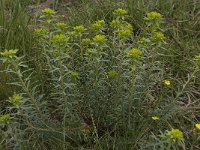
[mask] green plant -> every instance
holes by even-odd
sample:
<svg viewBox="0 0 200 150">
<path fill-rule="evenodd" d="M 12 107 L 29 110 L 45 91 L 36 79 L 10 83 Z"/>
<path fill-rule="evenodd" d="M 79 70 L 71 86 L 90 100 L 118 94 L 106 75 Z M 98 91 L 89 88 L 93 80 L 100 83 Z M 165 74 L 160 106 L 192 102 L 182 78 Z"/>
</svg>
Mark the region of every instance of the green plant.
<svg viewBox="0 0 200 150">
<path fill-rule="evenodd" d="M 63 138 L 61 138 L 63 147 L 64 150 L 67 145 L 66 141 L 69 134 L 65 129 L 86 124 L 91 130 L 91 136 L 94 136 L 94 142 L 101 148 L 99 138 L 107 132 L 110 132 L 119 126 L 125 126 L 121 117 L 125 119 L 125 114 L 132 111 L 132 109 L 127 102 L 131 100 L 131 96 L 125 98 L 130 91 L 126 88 L 134 89 L 132 87 L 134 84 L 130 86 L 127 81 L 135 82 L 136 77 L 131 75 L 132 72 L 137 70 L 140 65 L 142 53 L 138 50 L 127 57 L 127 52 L 126 48 L 129 44 L 128 40 L 132 37 L 131 33 L 133 29 L 122 17 L 117 18 L 121 23 L 119 27 L 113 30 L 110 35 L 104 35 L 103 31 L 105 27 L 104 21 L 95 22 L 100 24 L 97 29 L 93 24 L 95 31 L 90 35 L 86 32 L 86 28 L 82 26 L 77 26 L 72 29 L 74 30 L 66 33 L 66 27 L 57 22 L 57 27 L 54 27 L 53 19 L 54 11 L 45 9 L 41 17 L 44 22 L 44 29 L 37 29 L 35 33 L 38 38 L 39 36 L 39 42 L 46 60 L 48 72 L 50 76 L 50 95 L 48 103 L 53 103 L 54 101 L 55 108 L 49 112 L 47 102 L 44 98 L 43 94 L 38 91 L 38 83 L 32 80 L 32 73 L 29 73 L 31 70 L 23 63 L 22 58 L 16 56 L 16 50 L 7 50 L 2 53 L 4 63 L 8 65 L 6 72 L 13 72 L 20 81 L 13 84 L 22 87 L 22 94 L 23 100 L 22 104 L 18 108 L 29 118 L 23 119 L 18 128 L 13 129 L 20 133 L 21 126 L 25 127 L 31 124 L 42 126 L 43 125 L 50 128 L 46 122 L 47 118 L 52 118 L 51 113 L 55 111 L 54 116 L 58 117 L 62 127 Z M 107 72 L 114 69 L 118 73 L 118 77 L 107 78 Z M 24 146 L 23 137 L 29 136 L 24 132 L 24 135 L 20 134 L 22 137 L 22 143 L 20 143 L 16 140 L 13 142 L 19 147 Z M 92 38 L 91 42 L 84 42 L 86 38 Z M 112 92 L 118 91 L 116 95 Z M 125 107 L 129 108 L 127 113 Z M 54 33 L 52 37 L 50 32 Z M 122 90 L 128 90 L 124 93 Z M 47 46 L 43 44 L 47 42 Z M 130 75 L 132 76 L 126 76 L 125 74 Z M 130 123 L 130 117 L 128 119 Z M 18 114 L 19 116 L 24 115 Z"/>
<path fill-rule="evenodd" d="M 147 145 L 142 148 L 144 149 L 149 149 L 158 150 L 162 149 L 166 150 L 171 149 L 176 150 L 180 148 L 184 149 L 185 150 L 185 148 L 183 132 L 182 132 L 178 129 L 172 129 L 171 131 L 167 131 L 164 133 L 160 132 L 160 135 L 157 136 L 153 134 L 151 137 L 154 141 L 152 144 L 147 144 Z"/>
<path fill-rule="evenodd" d="M 2 119 L 3 124 L 2 137 L 2 145 L 7 148 L 28 149 L 28 145 L 33 145 L 32 149 L 71 149 L 81 147 L 99 149 L 138 149 L 149 145 L 143 141 L 152 142 L 149 138 L 148 130 L 157 133 L 158 129 L 162 131 L 177 125 L 173 122 L 172 118 L 180 115 L 183 111 L 180 102 L 185 96 L 190 85 L 195 83 L 193 80 L 200 69 L 197 67 L 190 67 L 193 72 L 189 74 L 185 83 L 179 84 L 180 80 L 173 77 L 174 76 L 167 73 L 168 61 L 174 57 L 166 55 L 166 50 L 170 41 L 167 36 L 163 32 L 162 24 L 164 21 L 162 15 L 154 11 L 147 14 L 144 18 L 144 24 L 140 25 L 140 35 L 135 35 L 138 29 L 129 22 L 130 17 L 127 10 L 120 8 L 109 14 L 108 20 L 103 20 L 104 17 L 89 25 L 85 26 L 79 24 L 74 27 L 62 22 L 56 22 L 54 19 L 56 12 L 50 9 L 43 10 L 40 20 L 42 24 L 39 28 L 35 30 L 35 42 L 41 54 L 39 59 L 42 63 L 38 68 L 41 70 L 32 69 L 25 63 L 26 57 L 16 56 L 17 50 L 10 49 L 1 53 L 2 57 L 1 59 L 6 67 L 5 72 L 10 73 L 16 76 L 17 81 L 11 82 L 20 89 L 9 98 L 10 106 L 3 112 Z M 36 75 L 42 76 L 45 82 L 40 83 Z M 190 62 L 198 65 L 198 55 L 195 60 Z M 164 143 L 163 148 L 170 147 L 169 143 Z M 160 143 L 153 141 L 154 146 Z M 11 117 L 6 118 L 8 112 Z M 156 128 L 151 128 L 153 123 Z M 163 134 L 169 138 L 169 134 Z M 181 145 L 182 149 L 186 145 Z M 181 135 L 178 139 L 182 139 Z"/>
</svg>

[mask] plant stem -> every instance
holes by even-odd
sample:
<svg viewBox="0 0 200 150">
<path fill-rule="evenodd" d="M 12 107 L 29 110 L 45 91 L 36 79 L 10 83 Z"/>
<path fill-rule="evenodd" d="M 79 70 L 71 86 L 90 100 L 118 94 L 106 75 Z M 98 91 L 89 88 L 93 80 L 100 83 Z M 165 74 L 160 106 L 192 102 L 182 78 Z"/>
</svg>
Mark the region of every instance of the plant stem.
<svg viewBox="0 0 200 150">
<path fill-rule="evenodd" d="M 22 85 L 24 90 L 29 97 L 31 101 L 35 107 L 37 111 L 40 115 L 41 116 L 43 116 L 39 108 L 39 106 L 38 106 L 36 101 L 34 97 L 30 92 L 27 86 L 26 85 L 25 81 L 23 80 L 22 75 L 20 72 L 19 66 L 17 65 L 15 61 L 13 62 L 12 60 L 12 64 L 14 68 L 14 70 L 18 77 Z"/>
<path fill-rule="evenodd" d="M 59 64 L 61 68 L 60 71 L 61 86 L 62 93 L 62 97 L 64 100 L 64 109 L 63 124 L 64 124 L 63 127 L 63 150 L 67 149 L 66 148 L 66 143 L 65 145 L 66 139 L 66 131 L 65 133 L 66 125 L 66 116 L 69 110 L 68 111 L 67 102 L 67 95 L 65 91 L 64 78 L 64 73 L 62 67 L 62 62 L 60 59 Z"/>
</svg>

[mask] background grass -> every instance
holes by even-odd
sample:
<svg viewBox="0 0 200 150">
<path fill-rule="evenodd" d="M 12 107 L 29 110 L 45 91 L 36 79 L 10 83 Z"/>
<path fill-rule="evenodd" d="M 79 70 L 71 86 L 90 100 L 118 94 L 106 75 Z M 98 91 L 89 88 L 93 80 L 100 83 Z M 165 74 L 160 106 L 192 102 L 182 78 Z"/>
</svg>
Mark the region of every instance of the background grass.
<svg viewBox="0 0 200 150">
<path fill-rule="evenodd" d="M 30 22 L 30 18 L 26 12 L 25 2 L 27 2 L 28 1 L 10 0 L 1 0 L 0 3 L 0 49 L 1 53 L 4 49 L 19 49 L 21 54 L 28 56 L 30 51 L 32 47 L 32 34 L 29 28 Z M 11 92 L 12 94 L 12 90 L 11 86 L 5 83 L 12 79 L 10 77 L 1 72 L 0 75 L 0 99 L 2 100 L 6 98 Z M 3 70 L 3 67 L 1 63 L 0 66 L 0 70 Z"/>
</svg>

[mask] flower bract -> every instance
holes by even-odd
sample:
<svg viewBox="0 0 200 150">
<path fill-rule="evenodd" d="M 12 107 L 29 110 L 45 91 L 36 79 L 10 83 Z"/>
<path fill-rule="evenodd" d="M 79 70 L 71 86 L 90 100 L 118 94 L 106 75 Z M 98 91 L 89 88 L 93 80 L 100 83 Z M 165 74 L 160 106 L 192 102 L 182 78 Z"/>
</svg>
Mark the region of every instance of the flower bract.
<svg viewBox="0 0 200 150">
<path fill-rule="evenodd" d="M 11 58 L 15 56 L 16 56 L 16 54 L 18 50 L 16 49 L 11 49 L 9 50 L 5 50 L 5 51 L 0 53 L 3 57 Z"/>
</svg>

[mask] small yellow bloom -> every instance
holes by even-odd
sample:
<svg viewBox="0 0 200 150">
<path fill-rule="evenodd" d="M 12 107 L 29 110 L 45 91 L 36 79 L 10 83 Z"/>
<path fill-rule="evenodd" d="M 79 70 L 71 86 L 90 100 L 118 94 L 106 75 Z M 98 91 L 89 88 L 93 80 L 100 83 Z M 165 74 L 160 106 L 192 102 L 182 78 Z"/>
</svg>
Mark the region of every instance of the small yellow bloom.
<svg viewBox="0 0 200 150">
<path fill-rule="evenodd" d="M 172 84 L 171 83 L 169 80 L 165 80 L 164 84 L 168 86 Z"/>
<path fill-rule="evenodd" d="M 152 120 L 156 121 L 161 119 L 157 116 L 152 116 L 152 118 L 151 116 Z"/>
<path fill-rule="evenodd" d="M 195 123 L 195 127 L 200 130 L 200 123 L 196 124 Z"/>
</svg>

